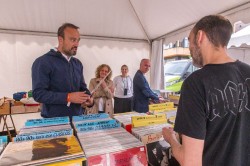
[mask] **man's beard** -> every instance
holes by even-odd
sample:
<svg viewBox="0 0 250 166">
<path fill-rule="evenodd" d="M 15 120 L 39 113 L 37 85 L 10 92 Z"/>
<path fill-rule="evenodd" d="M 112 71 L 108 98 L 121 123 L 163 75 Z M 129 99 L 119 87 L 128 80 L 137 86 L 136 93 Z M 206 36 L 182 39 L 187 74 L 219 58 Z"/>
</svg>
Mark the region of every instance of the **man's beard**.
<svg viewBox="0 0 250 166">
<path fill-rule="evenodd" d="M 65 55 L 70 56 L 75 56 L 77 52 L 77 47 L 72 47 L 71 49 L 67 49 L 63 48 L 63 51 Z"/>
<path fill-rule="evenodd" d="M 143 72 L 145 74 L 150 70 L 148 69 L 144 69 Z"/>
<path fill-rule="evenodd" d="M 202 55 L 201 50 L 196 44 L 191 51 L 190 49 L 190 51 L 193 59 L 193 62 L 194 66 L 198 67 L 200 67 L 198 68 L 203 67 L 203 59 Z"/>
</svg>

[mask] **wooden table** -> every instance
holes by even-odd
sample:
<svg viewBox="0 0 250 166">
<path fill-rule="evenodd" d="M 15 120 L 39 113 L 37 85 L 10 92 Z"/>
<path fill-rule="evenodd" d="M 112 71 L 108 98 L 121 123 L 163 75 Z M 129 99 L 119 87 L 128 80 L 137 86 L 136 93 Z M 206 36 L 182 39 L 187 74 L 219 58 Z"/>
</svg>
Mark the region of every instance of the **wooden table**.
<svg viewBox="0 0 250 166">
<path fill-rule="evenodd" d="M 15 125 L 11 114 L 1 114 L 0 117 L 0 123 L 1 125 L 3 121 L 3 125 L 1 133 L 3 135 L 7 135 L 8 136 L 10 141 L 12 140 L 12 137 L 16 136 L 17 133 Z M 8 118 L 10 118 L 11 122 L 10 126 L 9 124 L 8 126 L 7 119 Z M 6 134 L 5 133 L 6 131 Z"/>
<path fill-rule="evenodd" d="M 37 106 L 37 109 L 39 109 L 35 112 L 28 112 L 18 113 L 12 114 L 11 110 L 11 106 L 10 109 L 9 114 L 0 114 L 0 126 L 1 124 L 3 125 L 2 130 L 1 132 L 0 130 L 0 135 L 7 135 L 9 139 L 9 141 L 12 141 L 12 138 L 16 136 L 17 134 L 17 132 L 14 121 L 13 120 L 12 115 L 23 114 L 35 113 L 40 112 L 40 107 Z M 7 123 L 7 119 L 10 118 L 10 122 L 12 123 L 9 124 Z"/>
</svg>

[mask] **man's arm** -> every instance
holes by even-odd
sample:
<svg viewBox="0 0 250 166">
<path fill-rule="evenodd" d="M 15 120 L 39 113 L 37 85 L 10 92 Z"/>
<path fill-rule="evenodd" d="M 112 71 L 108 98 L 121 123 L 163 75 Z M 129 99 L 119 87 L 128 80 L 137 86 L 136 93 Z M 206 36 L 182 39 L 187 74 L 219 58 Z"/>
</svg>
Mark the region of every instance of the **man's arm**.
<svg viewBox="0 0 250 166">
<path fill-rule="evenodd" d="M 150 98 L 157 101 L 159 100 L 158 96 L 151 90 L 146 80 L 143 75 L 139 75 L 136 79 L 135 82 L 142 92 L 147 98 Z"/>
<path fill-rule="evenodd" d="M 48 62 L 43 59 L 38 59 L 33 63 L 32 68 L 32 84 L 33 96 L 35 100 L 42 103 L 51 104 L 66 104 L 67 102 L 67 93 L 61 92 L 53 92 L 49 90 L 50 88 L 50 80 L 51 66 Z"/>
<path fill-rule="evenodd" d="M 202 157 L 204 144 L 204 140 L 192 138 L 185 135 L 182 135 L 182 144 L 180 144 L 176 136 L 176 134 L 173 130 L 172 128 L 163 128 L 162 132 L 163 134 L 164 139 L 171 145 L 173 155 L 180 164 L 180 165 L 185 166 L 202 166 Z"/>
<path fill-rule="evenodd" d="M 70 93 L 66 92 L 55 92 L 50 90 L 50 81 L 51 66 L 48 62 L 43 59 L 38 59 L 33 63 L 32 70 L 32 82 L 33 96 L 35 100 L 41 103 L 50 104 L 67 104 L 67 102 L 75 103 L 80 104 L 86 101 L 87 100 L 89 100 L 89 95 L 85 93 L 90 91 L 86 90 L 82 89 L 83 92 L 74 92 Z M 87 85 L 84 82 L 85 86 Z"/>
</svg>

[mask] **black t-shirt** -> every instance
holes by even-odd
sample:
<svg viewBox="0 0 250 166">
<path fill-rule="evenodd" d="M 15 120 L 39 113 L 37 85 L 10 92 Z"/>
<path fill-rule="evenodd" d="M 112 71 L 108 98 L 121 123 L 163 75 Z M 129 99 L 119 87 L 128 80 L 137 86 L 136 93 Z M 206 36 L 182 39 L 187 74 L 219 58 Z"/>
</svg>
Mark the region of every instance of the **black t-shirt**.
<svg viewBox="0 0 250 166">
<path fill-rule="evenodd" d="M 190 137 L 204 140 L 203 161 L 203 166 L 250 166 L 250 150 L 249 146 L 250 138 L 250 70 L 250 66 L 237 60 L 236 62 L 221 64 L 211 64 L 206 66 L 190 75 L 184 82 L 182 87 L 180 100 L 175 123 L 175 131 Z"/>
</svg>

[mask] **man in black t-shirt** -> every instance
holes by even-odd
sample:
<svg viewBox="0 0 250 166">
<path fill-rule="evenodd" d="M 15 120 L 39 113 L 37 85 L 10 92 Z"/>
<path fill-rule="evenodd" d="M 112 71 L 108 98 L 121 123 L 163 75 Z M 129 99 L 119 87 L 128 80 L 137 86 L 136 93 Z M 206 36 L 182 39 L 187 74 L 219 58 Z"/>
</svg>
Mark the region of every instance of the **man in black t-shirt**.
<svg viewBox="0 0 250 166">
<path fill-rule="evenodd" d="M 182 87 L 181 94 L 174 130 L 170 128 L 163 128 L 163 135 L 165 140 L 169 142 L 172 148 L 173 155 L 181 165 L 189 166 L 195 166 L 199 165 L 208 166 L 250 166 L 250 102 L 249 98 L 250 94 L 250 66 L 237 60 L 236 61 L 229 57 L 226 51 L 226 48 L 233 29 L 231 23 L 223 17 L 218 15 L 211 15 L 203 18 L 196 24 L 190 33 L 189 38 L 190 45 L 189 48 L 195 65 L 203 68 L 191 74 L 184 82 Z M 175 131 L 182 135 L 182 145 L 178 142 L 175 135 Z"/>
</svg>

